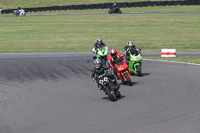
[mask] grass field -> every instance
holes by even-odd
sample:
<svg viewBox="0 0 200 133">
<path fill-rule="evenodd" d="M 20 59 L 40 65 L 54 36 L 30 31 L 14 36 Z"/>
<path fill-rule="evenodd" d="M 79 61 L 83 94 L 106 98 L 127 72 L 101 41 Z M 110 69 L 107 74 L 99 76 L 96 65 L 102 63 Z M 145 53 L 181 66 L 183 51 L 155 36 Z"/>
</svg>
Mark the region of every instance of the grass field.
<svg viewBox="0 0 200 133">
<path fill-rule="evenodd" d="M 38 16 L 16 17 L 0 17 L 0 52 L 76 52 L 90 52 L 97 38 L 101 37 L 109 48 L 114 47 L 118 49 L 116 50 L 122 51 L 127 42 L 131 40 L 135 43 L 137 47 L 142 49 L 142 51 L 159 51 L 163 48 L 172 48 L 177 49 L 177 52 L 200 52 L 200 36 L 199 38 L 200 30 L 200 15 L 150 15 L 128 14 L 124 15 L 114 14 L 113 15 L 105 14 L 103 15 L 74 15 L 52 16 Z M 184 9 L 190 10 L 190 12 L 196 12 L 199 10 L 198 6 L 181 6 L 173 7 L 149 7 L 145 9 L 143 8 L 127 8 L 122 11 L 135 12 L 136 10 L 160 11 L 167 12 L 172 10 L 177 11 L 184 11 Z M 97 12 L 106 11 L 106 10 L 94 10 L 90 12 Z M 200 63 L 198 57 L 196 57 L 194 62 Z M 67 11 L 67 13 L 75 12 L 73 11 Z M 77 12 L 83 12 L 81 11 L 74 11 Z M 60 11 L 55 13 L 61 13 Z"/>
<path fill-rule="evenodd" d="M 60 6 L 73 5 L 88 4 L 92 4 L 107 3 L 111 3 L 118 2 L 116 3 L 127 2 L 134 2 L 151 1 L 166 1 L 164 0 L 55 0 L 57 1 L 53 0 L 1 0 L 0 3 L 0 9 L 13 9 L 19 7 L 19 6 L 24 8 L 33 7 L 39 7 L 56 6 Z M 176 1 L 174 0 L 168 0 L 171 1 Z"/>
<path fill-rule="evenodd" d="M 0 52 L 54 52 L 62 51 L 60 52 L 77 51 L 91 51 L 91 48 L 98 37 L 101 37 L 109 47 L 115 47 L 120 50 L 122 50 L 125 44 L 130 40 L 134 41 L 136 45 L 144 51 L 159 51 L 163 48 L 174 48 L 178 51 L 200 51 L 200 44 L 199 46 L 200 38 L 199 36 L 200 32 L 200 19 L 199 15 L 134 15 L 130 14 L 122 15 L 110 15 L 107 14 L 103 15 L 74 15 L 52 16 L 38 16 L 16 17 L 4 17 L 0 19 L 0 37 Z M 82 48 L 77 48 L 76 46 L 80 47 Z"/>
</svg>

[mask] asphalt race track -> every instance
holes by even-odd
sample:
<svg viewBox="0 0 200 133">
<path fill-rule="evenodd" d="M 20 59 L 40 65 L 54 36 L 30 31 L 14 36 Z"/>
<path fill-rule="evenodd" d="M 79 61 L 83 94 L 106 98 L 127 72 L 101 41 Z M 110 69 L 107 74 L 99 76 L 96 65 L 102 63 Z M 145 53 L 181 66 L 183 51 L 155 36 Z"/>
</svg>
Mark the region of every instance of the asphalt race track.
<svg viewBox="0 0 200 133">
<path fill-rule="evenodd" d="M 121 14 L 118 15 L 134 14 L 153 14 L 168 15 L 172 14 L 174 15 L 179 14 L 177 15 L 186 14 L 199 15 L 200 13 L 200 12 L 124 12 Z M 112 15 L 110 14 L 101 12 L 91 13 L 69 13 L 66 11 L 68 13 L 61 13 L 57 14 L 53 13 L 49 14 L 27 14 L 26 16 L 46 16 L 61 15 L 106 15 L 104 14 Z M 1 17 L 17 17 L 13 15 L 11 15 L 13 16 L 9 15 L 7 16 L 0 16 Z M 24 16 L 20 16 L 23 17 L 24 17 Z M 18 17 L 20 17 L 19 15 Z"/>
<path fill-rule="evenodd" d="M 105 94 L 96 88 L 96 82 L 92 82 L 90 78 L 92 66 L 93 66 L 91 53 L 70 53 L 72 54 L 40 55 L 18 55 L 13 56 L 9 54 L 0 57 L 0 133 L 200 133 L 200 79 L 200 65 L 181 63 L 156 61 L 150 60 L 143 60 L 143 73 L 142 77 L 132 76 L 133 86 L 121 85 L 122 98 L 115 102 L 111 102 Z"/>
</svg>

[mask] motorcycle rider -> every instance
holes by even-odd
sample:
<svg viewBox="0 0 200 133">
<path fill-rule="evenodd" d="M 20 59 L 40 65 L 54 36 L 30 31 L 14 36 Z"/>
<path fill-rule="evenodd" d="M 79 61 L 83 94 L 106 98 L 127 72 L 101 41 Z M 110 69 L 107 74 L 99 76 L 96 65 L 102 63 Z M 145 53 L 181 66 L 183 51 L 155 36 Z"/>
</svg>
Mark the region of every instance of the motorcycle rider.
<svg viewBox="0 0 200 133">
<path fill-rule="evenodd" d="M 104 67 L 100 58 L 98 58 L 94 60 L 94 65 L 95 65 L 92 70 L 92 73 L 91 77 L 94 82 L 95 78 L 99 89 L 100 90 L 102 90 L 102 87 L 99 83 L 99 75 L 100 77 L 103 73 L 104 75 L 106 70 L 112 71 L 111 70 L 111 69 L 105 66 Z M 119 84 L 118 84 L 116 79 L 114 75 L 111 73 L 106 73 L 106 76 L 110 78 L 111 78 L 115 85 L 115 90 L 116 88 L 115 92 L 116 91 L 120 88 Z"/>
<path fill-rule="evenodd" d="M 18 7 L 16 10 L 16 14 L 19 15 L 21 10 L 21 7 Z"/>
<path fill-rule="evenodd" d="M 108 62 L 110 67 L 113 68 L 114 73 L 119 81 L 119 78 L 117 74 L 117 68 L 115 67 L 115 63 L 118 58 L 122 58 L 124 56 L 114 48 L 111 48 L 110 53 L 108 57 Z"/>
<path fill-rule="evenodd" d="M 115 3 L 112 5 L 112 9 L 115 13 L 116 9 L 118 9 L 117 4 L 118 3 Z"/>
<path fill-rule="evenodd" d="M 18 7 L 17 10 L 18 14 L 20 12 L 21 8 L 22 7 Z"/>
<path fill-rule="evenodd" d="M 130 57 L 129 55 L 131 51 L 132 54 L 135 54 L 137 56 L 140 52 L 140 50 L 136 48 L 137 47 L 133 44 L 132 40 L 131 42 L 130 40 L 124 48 L 124 56 L 126 57 L 127 61 L 128 64 Z"/>
<path fill-rule="evenodd" d="M 93 50 L 92 48 L 93 52 L 93 60 L 96 59 L 98 50 L 97 49 L 101 46 L 106 46 L 104 42 L 103 42 L 101 38 L 98 38 L 96 43 L 94 45 Z"/>
</svg>

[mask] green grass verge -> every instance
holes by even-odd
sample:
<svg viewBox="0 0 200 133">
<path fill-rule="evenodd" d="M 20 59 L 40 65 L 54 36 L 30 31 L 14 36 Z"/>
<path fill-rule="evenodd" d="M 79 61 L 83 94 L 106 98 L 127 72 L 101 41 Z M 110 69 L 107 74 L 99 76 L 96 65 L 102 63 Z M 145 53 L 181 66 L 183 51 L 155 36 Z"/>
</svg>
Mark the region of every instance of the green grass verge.
<svg viewBox="0 0 200 133">
<path fill-rule="evenodd" d="M 200 40 L 199 36 L 200 32 L 200 19 L 199 15 L 149 15 L 129 14 L 123 15 L 115 14 L 111 15 L 105 14 L 107 15 L 85 15 L 41 16 L 13 17 L 0 17 L 0 52 L 76 52 L 90 52 L 97 38 L 101 37 L 109 48 L 114 47 L 119 51 L 122 51 L 127 42 L 131 40 L 135 43 L 137 47 L 142 49 L 142 51 L 159 51 L 164 48 L 170 48 L 177 49 L 177 52 L 199 52 L 200 48 L 199 44 Z M 142 8 L 124 8 L 123 12 L 130 12 L 145 11 L 156 12 L 160 11 L 164 12 L 175 11 L 173 12 L 188 11 L 195 12 L 199 10 L 196 6 L 177 6 L 175 7 L 171 6 L 169 7 L 147 7 L 146 9 Z M 44 12 L 47 13 L 69 13 L 92 12 L 107 12 L 106 8 L 105 10 L 85 10 L 53 12 Z M 177 57 L 172 59 L 184 62 L 192 62 L 190 57 Z M 193 63 L 199 63 L 199 57 L 194 57 L 196 61 Z"/>
<path fill-rule="evenodd" d="M 116 14 L 110 15 L 106 14 L 104 15 L 74 15 L 52 16 L 38 16 L 16 17 L 4 17 L 0 18 L 0 52 L 57 52 L 80 51 L 90 51 L 94 43 L 98 37 L 101 37 L 110 48 L 115 46 L 118 50 L 122 50 L 125 44 L 131 39 L 142 51 L 159 51 L 164 48 L 172 48 L 177 49 L 177 52 L 184 51 L 182 52 L 193 51 L 200 52 L 200 46 L 199 44 L 200 40 L 199 36 L 200 32 L 200 22 L 199 15 L 142 15 L 132 14 L 122 15 Z"/>
<path fill-rule="evenodd" d="M 73 5 L 88 4 L 92 4 L 107 3 L 111 3 L 118 2 L 116 3 L 127 2 L 135 2 L 152 1 L 166 1 L 164 0 L 99 0 L 101 1 L 97 0 L 55 0 L 57 1 L 53 0 L 1 0 L 0 3 L 0 9 L 13 9 L 19 7 L 19 6 L 24 8 L 37 7 L 41 7 L 56 6 L 60 6 Z M 171 1 L 176 1 L 174 0 L 168 0 Z"/>
<path fill-rule="evenodd" d="M 200 64 L 200 57 L 198 56 L 194 57 L 142 57 L 145 59 L 149 59 L 160 60 L 175 61 L 182 62 L 193 63 Z"/>
</svg>

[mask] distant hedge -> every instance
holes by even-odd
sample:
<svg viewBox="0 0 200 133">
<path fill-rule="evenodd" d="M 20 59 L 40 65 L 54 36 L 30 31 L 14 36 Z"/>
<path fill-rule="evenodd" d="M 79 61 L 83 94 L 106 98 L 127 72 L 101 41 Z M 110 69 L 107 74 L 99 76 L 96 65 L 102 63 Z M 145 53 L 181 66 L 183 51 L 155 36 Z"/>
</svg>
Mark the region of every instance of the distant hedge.
<svg viewBox="0 0 200 133">
<path fill-rule="evenodd" d="M 156 6 L 166 6 L 183 5 L 200 5 L 200 0 L 186 0 L 182 1 L 149 1 L 139 2 L 135 2 L 127 3 L 129 2 L 121 3 L 117 3 L 119 7 L 123 8 L 138 7 Z M 76 10 L 93 9 L 105 9 L 110 7 L 114 4 L 112 3 L 104 3 L 102 4 L 93 4 L 85 5 L 87 4 L 82 5 L 78 5 L 60 6 L 43 7 L 27 8 L 22 8 L 26 11 L 24 12 L 37 12 L 41 11 L 64 10 Z M 1 14 L 5 14 L 12 13 L 14 12 L 12 11 L 16 9 L 6 9 L 1 11 Z"/>
</svg>

